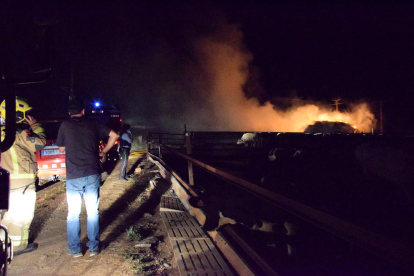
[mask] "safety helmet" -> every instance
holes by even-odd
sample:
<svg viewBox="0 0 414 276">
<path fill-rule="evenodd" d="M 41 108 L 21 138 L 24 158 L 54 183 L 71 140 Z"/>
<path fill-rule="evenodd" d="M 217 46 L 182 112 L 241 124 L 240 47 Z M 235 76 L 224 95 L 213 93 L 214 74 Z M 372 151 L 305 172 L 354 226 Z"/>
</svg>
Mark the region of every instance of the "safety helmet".
<svg viewBox="0 0 414 276">
<path fill-rule="evenodd" d="M 29 110 L 33 109 L 32 108 L 27 102 L 27 100 L 21 97 L 16 97 L 16 122 L 19 123 L 24 121 Z M 6 109 L 5 100 L 3 100 L 0 107 L 0 117 L 5 118 L 6 118 Z"/>
</svg>

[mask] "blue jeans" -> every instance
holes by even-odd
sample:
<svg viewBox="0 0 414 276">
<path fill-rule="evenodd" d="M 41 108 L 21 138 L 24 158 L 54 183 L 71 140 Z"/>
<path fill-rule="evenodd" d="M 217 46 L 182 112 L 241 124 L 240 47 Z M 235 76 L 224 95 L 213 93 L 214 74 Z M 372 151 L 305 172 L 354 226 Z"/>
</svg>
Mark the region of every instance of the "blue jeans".
<svg viewBox="0 0 414 276">
<path fill-rule="evenodd" d="M 72 254 L 81 252 L 80 236 L 81 232 L 80 223 L 80 218 L 83 194 L 85 195 L 85 203 L 87 214 L 87 233 L 89 240 L 87 245 L 91 251 L 98 250 L 99 246 L 99 189 L 101 176 L 98 174 L 80 178 L 68 180 L 66 182 L 66 191 L 68 207 L 67 226 L 68 248 Z"/>
</svg>

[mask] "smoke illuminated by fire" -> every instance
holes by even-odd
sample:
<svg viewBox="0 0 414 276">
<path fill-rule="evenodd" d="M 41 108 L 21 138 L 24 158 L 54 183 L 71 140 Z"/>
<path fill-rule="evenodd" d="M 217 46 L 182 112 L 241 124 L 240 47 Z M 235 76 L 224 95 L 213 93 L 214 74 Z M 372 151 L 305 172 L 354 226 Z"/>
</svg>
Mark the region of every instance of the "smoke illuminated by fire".
<svg viewBox="0 0 414 276">
<path fill-rule="evenodd" d="M 202 73 L 196 72 L 204 78 L 202 82 L 199 76 L 198 82 L 203 84 L 198 87 L 198 91 L 208 90 L 200 93 L 205 99 L 203 107 L 189 119 L 189 129 L 194 130 L 239 131 L 286 132 L 303 132 L 307 126 L 312 124 L 316 121 L 338 121 L 348 123 L 362 132 L 370 132 L 373 125 L 374 117 L 367 103 L 354 104 L 349 112 L 338 112 L 332 110 L 332 106 L 312 105 L 296 106 L 284 111 L 279 110 L 268 101 L 261 106 L 256 98 L 245 98 L 242 88 L 248 77 L 248 67 L 253 57 L 243 46 L 242 41 L 243 35 L 236 25 L 225 24 L 211 36 L 204 37 L 196 41 L 195 48 L 201 67 Z"/>
<path fill-rule="evenodd" d="M 228 23 L 225 14 L 219 11 L 200 8 L 196 6 L 181 9 L 175 6 L 174 18 L 156 21 L 153 26 L 145 30 L 145 25 L 132 21 L 130 28 L 121 26 L 115 34 L 116 54 L 102 65 L 102 68 L 117 68 L 117 70 L 108 72 L 103 79 L 104 87 L 114 88 L 114 95 L 118 95 L 126 122 L 140 129 L 156 129 L 167 132 L 182 132 L 185 123 L 188 131 L 246 131 L 269 132 L 303 132 L 307 126 L 317 121 L 339 121 L 346 122 L 364 132 L 370 132 L 375 119 L 367 104 L 359 103 L 349 107 L 347 112 L 335 112 L 332 105 L 315 104 L 307 105 L 293 105 L 288 109 L 281 109 L 273 105 L 275 92 L 260 93 L 260 103 L 255 89 L 249 89 L 248 98 L 242 89 L 248 80 L 251 88 L 260 87 L 260 78 L 251 78 L 250 67 L 254 56 L 243 43 L 243 34 L 238 25 Z M 136 31 L 136 37 L 146 39 L 137 39 L 136 44 L 126 42 L 131 33 L 124 31 L 133 27 Z M 147 18 L 163 18 L 154 7 L 153 14 Z M 176 18 L 181 18 L 182 24 L 176 24 Z"/>
</svg>

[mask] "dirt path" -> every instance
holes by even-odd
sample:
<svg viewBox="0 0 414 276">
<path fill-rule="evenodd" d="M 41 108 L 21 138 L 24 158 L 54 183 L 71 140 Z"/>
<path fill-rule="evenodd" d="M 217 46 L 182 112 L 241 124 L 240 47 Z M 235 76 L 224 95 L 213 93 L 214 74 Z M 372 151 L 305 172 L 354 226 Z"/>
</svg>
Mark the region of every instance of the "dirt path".
<svg viewBox="0 0 414 276">
<path fill-rule="evenodd" d="M 90 257 L 86 245 L 86 212 L 83 205 L 81 219 L 82 233 L 81 237 L 84 256 L 77 259 L 66 254 L 67 241 L 66 230 L 67 203 L 66 203 L 65 182 L 61 181 L 43 189 L 37 193 L 35 217 L 31 226 L 31 235 L 40 246 L 36 251 L 15 257 L 9 267 L 8 275 L 118 275 L 122 276 L 137 275 L 179 275 L 174 264 L 172 249 L 164 226 L 159 214 L 159 203 L 148 190 L 149 182 L 156 174 L 156 167 L 142 163 L 143 155 L 135 152 L 129 159 L 129 171 L 133 173 L 137 166 L 145 166 L 140 174 L 134 174 L 132 182 L 118 182 L 118 165 L 114 169 L 112 174 L 107 178 L 100 190 L 100 217 L 101 241 L 105 248 L 98 256 Z M 139 247 L 135 245 L 143 241 L 147 244 L 151 244 L 151 247 Z"/>
</svg>

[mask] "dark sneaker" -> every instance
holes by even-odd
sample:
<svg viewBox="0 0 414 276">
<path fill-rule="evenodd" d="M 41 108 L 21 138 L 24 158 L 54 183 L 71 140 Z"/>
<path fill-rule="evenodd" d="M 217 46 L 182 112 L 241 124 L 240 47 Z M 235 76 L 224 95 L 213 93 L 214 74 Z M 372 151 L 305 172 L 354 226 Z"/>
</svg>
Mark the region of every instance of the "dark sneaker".
<svg viewBox="0 0 414 276">
<path fill-rule="evenodd" d="M 80 252 L 72 253 L 71 250 L 67 249 L 67 254 L 72 256 L 76 258 L 82 257 L 83 256 L 82 252 Z"/>
<path fill-rule="evenodd" d="M 100 250 L 98 249 L 94 250 L 90 250 L 90 257 L 95 256 L 99 254 L 100 254 Z"/>
<path fill-rule="evenodd" d="M 29 244 L 28 244 L 26 248 L 22 250 L 14 252 L 13 255 L 16 256 L 27 253 L 31 252 L 37 249 L 38 248 L 38 244 L 36 243 L 31 243 Z"/>
</svg>

